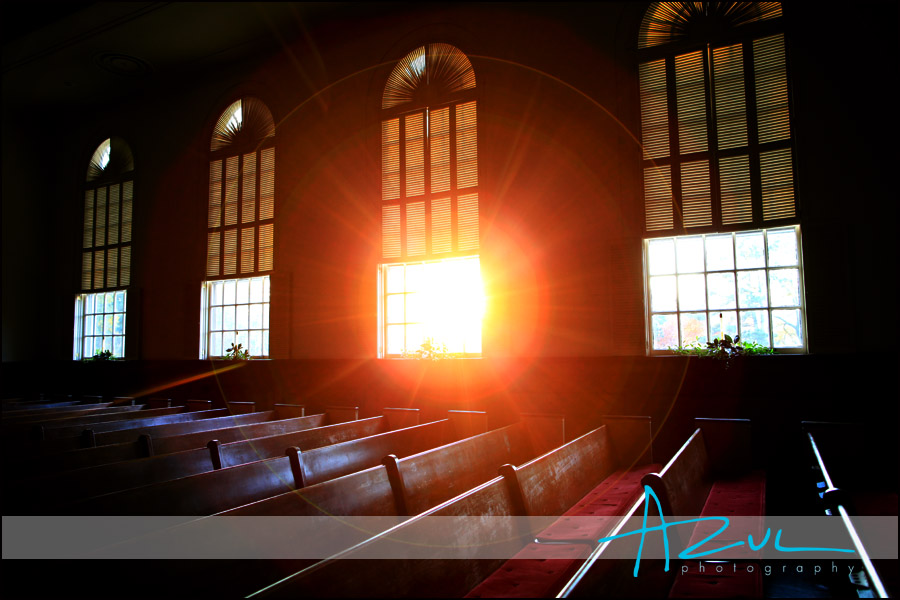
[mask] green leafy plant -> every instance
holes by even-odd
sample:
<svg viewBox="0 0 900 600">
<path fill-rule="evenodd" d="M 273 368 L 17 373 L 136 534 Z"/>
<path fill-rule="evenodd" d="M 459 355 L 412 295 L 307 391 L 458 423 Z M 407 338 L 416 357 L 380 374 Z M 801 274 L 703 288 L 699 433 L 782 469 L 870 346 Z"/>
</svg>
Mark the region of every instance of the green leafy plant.
<svg viewBox="0 0 900 600">
<path fill-rule="evenodd" d="M 233 342 L 227 350 L 224 358 L 228 360 L 249 360 L 251 356 L 248 349 L 243 349 L 243 345 L 239 343 L 236 346 Z"/>
<path fill-rule="evenodd" d="M 432 337 L 427 337 L 418 350 L 411 352 L 404 351 L 402 354 L 403 358 L 409 358 L 421 360 L 442 360 L 455 358 L 457 355 L 448 351 L 446 344 L 443 343 L 437 344 Z"/>
<path fill-rule="evenodd" d="M 676 355 L 708 357 L 724 361 L 727 369 L 735 358 L 743 356 L 764 355 L 770 355 L 775 353 L 774 349 L 751 341 L 741 341 L 739 336 L 732 339 L 730 335 L 725 334 L 723 339 L 716 338 L 712 341 L 705 344 L 697 343 L 690 345 L 670 348 Z"/>
<path fill-rule="evenodd" d="M 106 361 L 115 360 L 112 351 L 108 350 L 98 351 L 93 357 L 91 357 L 84 360 L 91 361 Z"/>
</svg>

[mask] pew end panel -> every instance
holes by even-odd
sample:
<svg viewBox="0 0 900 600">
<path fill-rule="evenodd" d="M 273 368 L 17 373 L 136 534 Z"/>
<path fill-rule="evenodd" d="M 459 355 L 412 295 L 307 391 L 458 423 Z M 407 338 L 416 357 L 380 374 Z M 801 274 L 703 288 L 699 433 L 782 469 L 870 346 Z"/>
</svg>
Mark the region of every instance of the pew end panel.
<svg viewBox="0 0 900 600">
<path fill-rule="evenodd" d="M 303 417 L 306 416 L 306 406 L 304 405 L 287 403 L 278 403 L 273 406 L 278 419 L 283 419 Z"/>
</svg>

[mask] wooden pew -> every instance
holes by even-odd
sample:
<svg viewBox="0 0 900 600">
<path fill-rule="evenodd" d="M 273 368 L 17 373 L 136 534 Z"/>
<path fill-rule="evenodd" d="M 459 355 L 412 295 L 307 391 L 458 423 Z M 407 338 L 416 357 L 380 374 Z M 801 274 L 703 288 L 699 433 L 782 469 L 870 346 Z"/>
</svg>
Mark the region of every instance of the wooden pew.
<svg viewBox="0 0 900 600">
<path fill-rule="evenodd" d="M 885 442 L 893 437 L 888 431 L 879 431 L 877 427 L 842 423 L 801 422 L 811 452 L 819 491 L 824 505 L 822 509 L 826 515 L 841 519 L 849 539 L 860 558 L 861 566 L 866 575 L 865 586 L 856 581 L 853 588 L 859 588 L 860 596 L 886 598 L 896 594 L 898 583 L 898 571 L 896 561 L 872 559 L 866 547 L 866 540 L 853 525 L 850 515 L 881 516 L 897 516 L 896 449 Z"/>
<path fill-rule="evenodd" d="M 17 485 L 17 497 L 24 506 L 34 505 L 51 507 L 67 504 L 77 500 L 151 484 L 163 482 L 266 459 L 284 456 L 286 447 L 296 447 L 303 451 L 373 435 L 387 431 L 387 421 L 383 416 L 332 425 L 323 425 L 326 415 L 318 415 L 318 419 L 308 418 L 293 431 L 277 435 L 247 439 L 223 444 L 215 439 L 210 440 L 206 447 L 139 459 L 67 471 L 21 481 Z"/>
<path fill-rule="evenodd" d="M 523 521 L 500 517 L 548 516 L 561 515 L 584 500 L 587 506 L 622 485 L 622 494 L 640 497 L 639 474 L 658 465 L 647 465 L 622 484 L 624 474 L 615 470 L 607 424 L 517 468 L 507 465 L 501 468 L 501 475 L 337 555 L 322 561 L 258 592 L 249 597 L 296 597 L 305 595 L 351 597 L 463 596 L 502 566 L 507 559 L 492 557 L 485 559 L 481 549 L 486 543 L 512 554 L 528 547 L 537 532 L 523 525 Z M 542 550 L 569 562 L 587 555 L 591 547 L 584 543 L 574 553 L 570 546 L 544 543 Z M 387 562 L 367 557 L 387 555 L 405 543 L 412 543 L 416 558 L 395 558 Z M 436 519 L 432 517 L 469 517 L 463 526 L 450 519 Z M 620 517 L 615 517 L 596 530 L 603 531 Z M 454 557 L 447 557 L 447 546 L 455 549 Z"/>
<path fill-rule="evenodd" d="M 36 424 L 47 422 L 62 422 L 66 419 L 86 418 L 103 415 L 127 414 L 141 409 L 136 406 L 123 407 L 99 406 L 90 408 L 53 411 L 52 412 L 42 411 L 34 412 L 28 411 L 24 414 L 3 418 L 3 430 L 12 432 Z"/>
<path fill-rule="evenodd" d="M 505 463 L 519 464 L 531 458 L 537 453 L 534 448 L 534 438 L 544 432 L 529 430 L 522 422 L 470 437 L 403 458 L 393 455 L 385 456 L 380 465 L 259 501 L 221 513 L 225 516 L 315 516 L 330 515 L 353 516 L 400 516 L 417 514 L 495 477 L 498 468 Z"/>
<path fill-rule="evenodd" d="M 448 419 L 301 452 L 294 447 L 288 449 L 287 456 L 259 461 L 174 480 L 104 495 L 67 506 L 73 514 L 130 515 L 209 515 L 271 496 L 377 465 L 383 456 L 390 453 L 405 456 L 446 443 L 452 439 Z"/>
<path fill-rule="evenodd" d="M 163 427 L 151 432 L 133 432 L 133 437 L 125 441 L 89 448 L 72 450 L 25 458 L 6 464 L 6 471 L 16 477 L 25 477 L 40 474 L 83 468 L 206 447 L 210 439 L 217 439 L 223 443 L 282 434 L 305 428 L 312 422 L 315 428 L 327 424 L 327 415 L 316 415 L 300 418 L 293 418 L 270 421 L 263 417 L 271 413 L 265 412 L 256 414 L 219 417 L 191 422 L 189 431 L 185 431 L 186 425 L 182 424 L 179 433 L 171 433 L 172 427 Z"/>
<path fill-rule="evenodd" d="M 82 412 L 111 406 L 112 402 L 102 402 L 90 404 L 80 404 L 76 401 L 70 401 L 59 403 L 50 403 L 40 406 L 35 406 L 31 404 L 27 404 L 19 407 L 2 410 L 2 418 L 4 422 L 10 419 L 28 416 L 34 416 L 51 415 L 68 412 Z"/>
<path fill-rule="evenodd" d="M 765 478 L 762 472 L 753 468 L 750 421 L 741 419 L 695 419 L 697 428 L 661 471 L 644 475 L 641 485 L 650 487 L 659 500 L 663 514 L 668 517 L 735 516 L 761 517 L 765 515 Z M 744 554 L 735 564 L 741 566 L 720 575 L 691 570 L 698 561 L 690 561 L 689 570 L 683 573 L 677 561 L 667 574 L 663 569 L 663 560 L 642 560 L 639 579 L 633 577 L 632 569 L 634 562 L 606 559 L 603 554 L 609 550 L 611 544 L 603 544 L 597 548 L 563 588 L 560 597 L 606 596 L 653 597 L 706 597 L 712 594 L 717 597 L 758 597 L 763 595 L 761 569 L 754 562 L 754 555 L 744 545 L 739 552 Z M 709 534 L 708 524 L 693 529 L 689 536 L 679 537 L 676 530 L 669 530 L 669 543 L 675 554 L 692 544 L 699 542 Z M 762 539 L 762 519 L 749 531 L 729 532 L 745 540 L 749 532 L 756 541 Z M 623 542 L 630 545 L 632 556 L 637 556 L 636 535 Z M 643 501 L 631 509 L 631 515 L 643 516 Z M 717 540 L 726 543 L 737 541 L 720 536 Z M 753 572 L 747 573 L 747 564 L 754 564 Z M 651 514 L 655 514 L 655 503 L 651 502 Z M 714 572 L 714 564 L 706 566 Z"/>
<path fill-rule="evenodd" d="M 130 409 L 122 412 L 97 414 L 95 415 L 42 422 L 32 426 L 32 438 L 38 440 L 57 439 L 61 437 L 71 437 L 61 433 L 68 428 L 69 433 L 80 429 L 89 428 L 94 429 L 97 424 L 129 421 L 141 419 L 148 419 L 182 413 L 184 408 L 178 407 L 142 410 L 140 406 L 128 406 L 121 408 Z"/>
</svg>

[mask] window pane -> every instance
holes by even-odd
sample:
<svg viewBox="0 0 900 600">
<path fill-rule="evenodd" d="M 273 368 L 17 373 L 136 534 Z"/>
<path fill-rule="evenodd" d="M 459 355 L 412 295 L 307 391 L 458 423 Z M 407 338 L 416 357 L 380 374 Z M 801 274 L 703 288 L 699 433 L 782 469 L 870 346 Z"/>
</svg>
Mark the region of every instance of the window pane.
<svg viewBox="0 0 900 600">
<path fill-rule="evenodd" d="M 694 237 L 678 238 L 676 243 L 677 269 L 679 273 L 703 272 L 704 268 L 703 247 L 703 238 L 699 236 Z"/>
<path fill-rule="evenodd" d="M 262 332 L 257 330 L 249 332 L 249 349 L 251 356 L 259 356 L 263 355 L 262 344 Z"/>
<path fill-rule="evenodd" d="M 102 336 L 103 332 L 104 319 L 102 315 L 97 315 L 99 316 L 95 316 L 93 334 Z"/>
<path fill-rule="evenodd" d="M 222 333 L 218 332 L 210 333 L 209 342 L 209 350 L 208 355 L 210 358 L 214 358 L 223 356 L 225 352 L 222 346 Z"/>
<path fill-rule="evenodd" d="M 428 275 L 424 264 L 415 264 L 406 266 L 406 291 L 410 292 L 421 291 L 427 287 L 428 283 Z M 441 263 L 437 263 L 433 266 L 440 268 Z"/>
<path fill-rule="evenodd" d="M 678 288 L 679 310 L 701 310 L 706 308 L 705 277 L 701 274 L 693 275 L 678 275 Z"/>
<path fill-rule="evenodd" d="M 386 287 L 386 293 L 402 293 L 404 290 L 404 265 L 387 266 Z"/>
<path fill-rule="evenodd" d="M 653 349 L 662 350 L 678 346 L 678 324 L 676 315 L 667 314 L 665 315 L 653 315 L 651 320 L 652 324 L 652 338 Z"/>
<path fill-rule="evenodd" d="M 387 305 L 386 309 L 387 321 L 389 323 L 405 323 L 404 296 L 403 294 L 388 295 L 386 301 Z"/>
<path fill-rule="evenodd" d="M 730 270 L 734 268 L 733 246 L 732 236 L 730 235 L 707 236 L 706 240 L 707 262 L 707 269 L 711 271 L 726 270 Z"/>
<path fill-rule="evenodd" d="M 249 327 L 252 329 L 262 329 L 263 325 L 262 324 L 263 320 L 262 318 L 263 308 L 263 304 L 254 304 L 250 305 L 249 320 Z M 261 339 L 260 342 L 261 345 Z"/>
<path fill-rule="evenodd" d="M 407 351 L 412 352 L 416 351 L 420 349 L 425 340 L 426 334 L 424 326 L 420 325 L 408 325 L 406 332 L 406 347 Z"/>
<path fill-rule="evenodd" d="M 235 294 L 236 282 L 233 280 L 229 280 L 224 283 L 224 290 L 223 303 L 227 305 L 228 304 L 235 304 Z"/>
<path fill-rule="evenodd" d="M 235 343 L 242 346 L 242 350 L 247 350 L 249 345 L 248 332 L 246 331 L 238 331 L 235 339 Z"/>
<path fill-rule="evenodd" d="M 93 332 L 94 324 L 94 315 L 90 315 L 85 317 L 83 329 L 85 335 L 89 335 Z"/>
<path fill-rule="evenodd" d="M 124 320 L 125 314 L 119 313 L 114 315 L 114 334 L 119 335 L 124 335 Z"/>
<path fill-rule="evenodd" d="M 85 337 L 84 340 L 82 358 L 88 358 L 94 355 L 93 349 L 93 345 L 94 337 Z"/>
<path fill-rule="evenodd" d="M 427 309 L 425 301 L 426 296 L 422 293 L 406 294 L 406 320 L 409 322 L 424 322 L 427 318 Z"/>
<path fill-rule="evenodd" d="M 124 356 L 124 336 L 115 336 L 113 339 L 113 352 L 114 356 L 119 357 Z"/>
<path fill-rule="evenodd" d="M 738 336 L 737 315 L 736 311 L 724 311 L 719 313 L 710 313 L 709 325 L 710 339 L 724 339 L 722 330 L 724 325 L 724 333 L 730 335 L 733 339 Z"/>
<path fill-rule="evenodd" d="M 722 309 L 736 308 L 735 281 L 734 273 L 729 272 L 727 273 L 716 273 L 707 275 L 708 299 L 709 308 L 713 310 Z"/>
<path fill-rule="evenodd" d="M 657 239 L 648 242 L 648 270 L 650 275 L 654 275 L 671 274 L 675 272 L 675 255 L 674 240 L 670 239 Z"/>
<path fill-rule="evenodd" d="M 754 268 L 760 268 L 765 266 L 765 258 L 763 238 L 763 232 L 751 232 L 749 233 L 740 233 L 736 234 L 737 268 L 741 269 Z"/>
<path fill-rule="evenodd" d="M 249 305 L 237 305 L 236 308 L 236 314 L 235 327 L 240 330 L 248 328 L 249 320 Z"/>
<path fill-rule="evenodd" d="M 209 329 L 212 331 L 221 331 L 223 327 L 223 311 L 222 307 L 213 307 L 210 311 L 210 316 Z"/>
<path fill-rule="evenodd" d="M 263 331 L 262 352 L 262 356 L 269 356 L 269 333 L 268 329 Z"/>
<path fill-rule="evenodd" d="M 223 320 L 222 329 L 227 331 L 228 330 L 234 330 L 235 326 L 235 306 L 226 306 L 222 308 L 223 312 Z"/>
<path fill-rule="evenodd" d="M 791 310 L 772 310 L 772 316 L 773 334 L 775 347 L 803 347 L 803 336 L 801 314 L 799 309 Z"/>
<path fill-rule="evenodd" d="M 104 336 L 103 339 L 102 348 L 104 352 L 106 351 L 113 352 L 113 340 L 112 336 Z"/>
<path fill-rule="evenodd" d="M 704 344 L 708 341 L 707 336 L 707 316 L 704 311 L 703 313 L 686 313 L 681 315 L 681 340 L 682 345 L 694 344 L 695 342 Z"/>
<path fill-rule="evenodd" d="M 250 283 L 250 302 L 263 302 L 263 290 L 264 284 L 262 278 L 253 278 Z"/>
<path fill-rule="evenodd" d="M 651 311 L 655 312 L 662 311 L 673 311 L 677 309 L 676 296 L 676 285 L 675 276 L 659 276 L 650 278 Z"/>
<path fill-rule="evenodd" d="M 799 285 L 799 269 L 778 269 L 769 272 L 769 278 L 771 305 L 773 307 L 799 306 L 800 302 Z"/>
<path fill-rule="evenodd" d="M 754 308 L 765 307 L 767 304 L 767 292 L 765 270 L 757 270 L 755 271 L 746 271 L 738 273 L 738 296 L 740 308 Z"/>
<path fill-rule="evenodd" d="M 390 325 L 386 327 L 386 353 L 393 355 L 398 355 L 402 353 L 405 347 L 405 326 L 401 325 Z"/>
<path fill-rule="evenodd" d="M 768 311 L 764 310 L 758 310 L 754 311 L 740 311 L 741 329 L 741 340 L 745 342 L 752 341 L 760 344 L 764 346 L 770 346 L 768 322 Z"/>
<path fill-rule="evenodd" d="M 116 312 L 125 312 L 125 307 L 126 295 L 124 291 L 116 292 L 115 301 L 114 307 Z"/>
<path fill-rule="evenodd" d="M 262 327 L 267 330 L 269 329 L 269 319 L 270 305 L 267 303 L 263 305 L 263 322 Z"/>
<path fill-rule="evenodd" d="M 249 302 L 249 292 L 250 284 L 249 280 L 245 279 L 241 279 L 237 281 L 236 299 L 236 303 L 241 304 L 245 304 Z"/>
<path fill-rule="evenodd" d="M 104 317 L 104 335 L 109 336 L 113 335 L 114 331 L 114 314 L 106 314 Z"/>
<path fill-rule="evenodd" d="M 221 348 L 221 355 L 224 355 L 232 345 L 235 339 L 235 333 L 232 331 L 225 331 L 220 334 L 222 339 Z"/>
<path fill-rule="evenodd" d="M 95 294 L 84 294 L 85 302 L 85 314 L 90 314 L 94 313 L 95 299 Z"/>
<path fill-rule="evenodd" d="M 799 262 L 796 236 L 794 228 L 785 230 L 779 230 L 769 231 L 767 235 L 768 247 L 768 261 L 770 267 L 785 266 L 797 266 Z"/>
<path fill-rule="evenodd" d="M 211 305 L 222 305 L 224 302 L 224 282 L 214 282 L 211 286 L 212 290 L 211 297 Z"/>
<path fill-rule="evenodd" d="M 105 297 L 104 312 L 106 313 L 110 313 L 114 312 L 115 294 L 114 292 L 106 293 Z"/>
</svg>

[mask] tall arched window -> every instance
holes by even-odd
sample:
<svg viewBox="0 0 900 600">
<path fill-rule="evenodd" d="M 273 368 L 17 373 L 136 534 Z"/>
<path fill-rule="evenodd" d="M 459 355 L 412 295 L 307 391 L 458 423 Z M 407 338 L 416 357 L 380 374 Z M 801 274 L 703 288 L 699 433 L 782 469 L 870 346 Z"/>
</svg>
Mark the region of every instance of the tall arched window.
<svg viewBox="0 0 900 600">
<path fill-rule="evenodd" d="M 253 97 L 244 97 L 232 103 L 220 116 L 213 131 L 210 147 L 206 277 L 201 294 L 201 329 L 200 358 L 223 357 L 232 344 L 239 344 L 255 358 L 269 355 L 269 323 L 270 273 L 274 267 L 274 205 L 275 125 L 270 111 L 262 101 Z"/>
<path fill-rule="evenodd" d="M 453 46 L 437 42 L 416 48 L 397 63 L 385 86 L 382 102 L 382 261 L 379 267 L 379 357 L 413 356 L 426 343 L 459 356 L 481 356 L 481 322 L 484 306 L 479 254 L 479 184 L 477 150 L 477 116 L 475 73 L 467 56 Z"/>
<path fill-rule="evenodd" d="M 785 47 L 780 3 L 768 2 L 652 2 L 644 17 L 638 37 L 645 204 L 645 264 L 650 352 L 729 336 L 783 350 L 805 350 L 806 342 L 800 233 L 793 172 L 794 152 Z"/>
<path fill-rule="evenodd" d="M 103 141 L 92 155 L 87 170 L 84 197 L 82 248 L 81 293 L 76 298 L 73 352 L 73 359 L 89 358 L 107 351 L 114 357 L 121 358 L 125 356 L 127 293 L 131 280 L 131 248 L 134 187 L 133 183 L 134 161 L 129 145 L 119 138 L 113 137 Z"/>
</svg>

